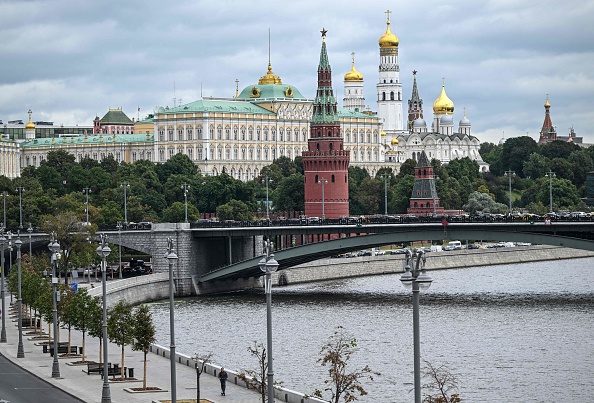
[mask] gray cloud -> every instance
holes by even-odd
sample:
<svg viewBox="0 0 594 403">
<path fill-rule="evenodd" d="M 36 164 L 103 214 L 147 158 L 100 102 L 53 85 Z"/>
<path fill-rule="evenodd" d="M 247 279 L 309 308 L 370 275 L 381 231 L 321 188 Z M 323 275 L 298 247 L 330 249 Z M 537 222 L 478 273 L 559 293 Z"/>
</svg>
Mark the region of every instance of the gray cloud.
<svg viewBox="0 0 594 403">
<path fill-rule="evenodd" d="M 268 60 L 268 28 L 271 32 L 271 60 L 274 72 L 308 97 L 314 97 L 322 26 L 329 30 L 327 41 L 336 97 L 341 101 L 343 94 L 342 76 L 350 69 L 351 52 L 356 52 L 356 67 L 364 74 L 367 104 L 375 111 L 377 73 L 379 58 L 377 40 L 385 30 L 385 4 L 371 4 L 362 8 L 360 2 L 328 0 L 324 2 L 306 0 L 285 5 L 245 0 L 219 2 L 182 0 L 171 3 L 138 0 L 93 2 L 89 1 L 3 1 L 0 17 L 0 53 L 4 62 L 0 64 L 0 120 L 25 119 L 27 109 L 32 108 L 36 120 L 52 120 L 59 124 L 90 124 L 95 115 L 104 115 L 108 107 L 121 106 L 132 117 L 140 105 L 142 116 L 157 106 L 172 105 L 174 96 L 188 103 L 203 96 L 233 96 L 237 78 L 241 88 L 254 83 L 265 73 Z M 465 106 L 476 135 L 483 141 L 498 141 L 504 130 L 507 137 L 529 134 L 536 139 L 544 118 L 544 102 L 548 92 L 553 122 L 563 136 L 571 126 L 589 142 L 594 142 L 594 135 L 589 125 L 594 119 L 591 103 L 594 90 L 594 52 L 592 48 L 594 3 L 575 0 L 560 2 L 544 0 L 537 3 L 500 0 L 481 2 L 461 0 L 447 4 L 434 0 L 394 4 L 391 29 L 400 39 L 400 63 L 405 99 L 410 96 L 413 69 L 418 70 L 419 90 L 429 119 L 444 76 L 448 95 L 456 105 L 455 119 L 460 120 Z"/>
</svg>

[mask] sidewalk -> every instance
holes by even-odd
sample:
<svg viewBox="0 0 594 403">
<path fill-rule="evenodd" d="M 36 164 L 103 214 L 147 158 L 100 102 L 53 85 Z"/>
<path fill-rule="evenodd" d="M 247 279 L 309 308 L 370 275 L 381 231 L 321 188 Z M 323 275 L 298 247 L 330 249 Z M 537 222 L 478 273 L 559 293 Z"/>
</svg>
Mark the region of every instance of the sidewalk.
<svg viewBox="0 0 594 403">
<path fill-rule="evenodd" d="M 16 298 L 14 298 L 14 316 L 10 304 L 10 296 L 8 294 L 5 304 L 9 315 L 5 318 L 7 343 L 0 343 L 0 351 L 4 356 L 29 372 L 85 402 L 92 403 L 101 403 L 103 380 L 98 374 L 86 374 L 87 365 L 72 366 L 67 364 L 81 359 L 81 357 L 59 358 L 61 378 L 51 378 L 53 358 L 49 353 L 42 353 L 42 346 L 37 346 L 38 340 L 29 340 L 32 336 L 26 334 L 33 330 L 23 328 L 23 342 L 25 358 L 16 358 L 18 346 L 18 324 L 16 314 Z M 123 390 L 127 388 L 142 387 L 143 367 L 143 353 L 132 350 L 131 346 L 125 346 L 125 366 L 134 368 L 134 376 L 139 381 L 125 382 L 110 382 L 111 401 L 115 403 L 137 402 L 150 403 L 155 401 L 171 399 L 170 386 L 170 360 L 151 353 L 147 354 L 147 387 L 158 387 L 168 392 L 132 393 Z M 207 399 L 215 403 L 259 403 L 260 395 L 254 391 L 227 382 L 226 396 L 221 396 L 219 380 L 207 373 L 200 376 L 201 399 Z M 177 364 L 176 374 L 177 382 L 177 402 L 186 399 L 196 399 L 196 371 L 184 365 Z M 86 359 L 99 362 L 99 344 L 98 339 L 86 336 Z M 110 343 L 108 348 L 109 360 L 112 364 L 121 362 L 121 348 Z M 72 330 L 71 335 L 71 345 L 82 346 L 82 333 Z M 67 341 L 68 333 L 63 328 L 60 332 L 60 341 Z M 47 330 L 47 323 L 42 323 L 43 330 Z"/>
</svg>

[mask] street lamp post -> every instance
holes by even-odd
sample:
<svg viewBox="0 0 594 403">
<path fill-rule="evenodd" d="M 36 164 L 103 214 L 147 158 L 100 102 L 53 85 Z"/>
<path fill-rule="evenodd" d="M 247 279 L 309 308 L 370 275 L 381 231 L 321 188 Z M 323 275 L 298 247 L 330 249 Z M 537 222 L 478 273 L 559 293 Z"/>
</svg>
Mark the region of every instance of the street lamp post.
<svg viewBox="0 0 594 403">
<path fill-rule="evenodd" d="M 185 215 L 185 223 L 188 223 L 188 217 L 187 198 L 188 190 L 190 187 L 190 185 L 186 183 L 180 185 L 184 192 L 184 197 Z"/>
<path fill-rule="evenodd" d="M 27 231 L 29 234 L 29 259 L 32 265 L 32 240 L 31 235 L 32 237 L 33 228 L 31 223 L 29 223 L 29 225 L 27 229 Z"/>
<path fill-rule="evenodd" d="M 86 208 L 86 224 L 88 227 L 89 223 L 89 193 L 93 192 L 92 191 L 89 187 L 85 187 L 82 192 L 86 194 L 86 200 L 85 204 Z"/>
<path fill-rule="evenodd" d="M 268 221 L 270 220 L 269 213 L 269 184 L 270 180 L 268 176 L 268 175 L 265 176 L 266 194 L 266 217 Z"/>
<path fill-rule="evenodd" d="M 6 228 L 6 198 L 7 194 L 5 190 L 2 194 L 3 194 L 3 228 Z"/>
<path fill-rule="evenodd" d="M 420 357 L 420 339 L 419 316 L 419 291 L 428 289 L 431 285 L 432 279 L 426 272 L 425 267 L 425 263 L 426 259 L 423 251 L 415 249 L 413 251 L 407 250 L 405 264 L 405 272 L 401 275 L 400 280 L 405 287 L 410 289 L 412 286 L 413 299 L 413 328 L 414 350 L 414 387 L 415 403 L 421 403 L 421 380 Z"/>
<path fill-rule="evenodd" d="M 100 243 L 96 250 L 97 254 L 102 258 L 102 263 L 101 267 L 102 273 L 102 308 L 103 312 L 102 317 L 103 367 L 103 374 L 102 403 L 111 403 L 110 387 L 108 379 L 109 371 L 107 370 L 108 356 L 107 322 L 106 279 L 106 272 L 107 266 L 106 257 L 110 254 L 111 250 L 108 245 L 107 240 L 107 234 L 100 234 Z"/>
<path fill-rule="evenodd" d="M 127 217 L 127 189 L 130 185 L 126 182 L 125 181 L 119 186 L 123 188 L 124 192 L 124 224 L 126 225 L 128 224 Z"/>
<path fill-rule="evenodd" d="M 5 343 L 7 342 L 6 335 L 5 318 L 6 314 L 5 303 L 5 261 L 4 252 L 7 239 L 4 236 L 4 227 L 2 227 L 0 233 L 0 237 L 1 255 L 0 259 L 1 267 L 1 287 L 0 291 L 1 305 L 2 312 L 1 313 L 1 323 L 0 342 Z"/>
<path fill-rule="evenodd" d="M 319 184 L 321 184 L 322 188 L 322 220 L 325 220 L 325 184 L 329 182 L 324 178 L 322 178 L 324 177 L 320 178 Z"/>
<path fill-rule="evenodd" d="M 11 268 L 12 266 L 12 246 L 13 248 L 12 239 L 12 233 L 13 232 L 9 231 L 7 233 L 8 240 L 9 260 L 9 266 L 7 267 Z M 12 305 L 13 301 L 12 292 L 11 294 L 10 292 L 10 302 Z"/>
<path fill-rule="evenodd" d="M 18 332 L 19 334 L 18 339 L 18 343 L 17 358 L 24 358 L 25 356 L 23 347 L 22 334 L 22 306 L 21 283 L 21 248 L 22 242 L 20 239 L 20 234 L 18 234 L 15 244 L 17 248 L 17 267 L 18 272 L 17 276 L 18 280 L 18 293 L 17 297 L 18 317 Z"/>
<path fill-rule="evenodd" d="M 171 403 L 176 403 L 176 364 L 174 334 L 174 293 L 173 270 L 173 266 L 178 258 L 177 254 L 174 252 L 173 239 L 168 237 L 167 242 L 167 251 L 164 257 L 168 260 L 169 266 L 169 291 L 170 313 L 170 354 L 171 388 Z"/>
<path fill-rule="evenodd" d="M 57 321 L 57 298 L 58 294 L 57 290 L 58 278 L 56 277 L 58 253 L 60 246 L 56 239 L 56 232 L 50 233 L 51 239 L 48 248 L 52 253 L 51 259 L 52 271 L 52 291 L 53 295 L 52 299 L 53 307 L 53 337 L 54 335 L 53 344 L 54 353 L 53 355 L 52 378 L 60 378 L 60 371 L 58 359 L 58 339 L 57 334 L 58 330 Z"/>
<path fill-rule="evenodd" d="M 119 279 L 123 279 L 122 270 L 122 254 L 121 250 L 122 246 L 122 237 L 121 233 L 122 227 L 122 222 L 118 221 L 116 226 L 118 230 L 119 240 Z"/>
<path fill-rule="evenodd" d="M 279 265 L 272 253 L 273 244 L 269 239 L 264 242 L 264 256 L 259 262 L 259 267 L 261 271 L 265 273 L 265 288 L 267 307 L 267 355 L 268 359 L 267 370 L 267 390 L 268 402 L 274 402 L 274 380 L 272 346 L 272 297 L 271 293 L 272 285 L 271 274 L 277 270 Z"/>
<path fill-rule="evenodd" d="M 504 172 L 504 174 L 509 180 L 509 211 L 511 215 L 512 209 L 512 177 L 516 177 L 516 173 L 510 169 L 508 169 L 508 170 Z"/>
<path fill-rule="evenodd" d="M 386 217 L 388 213 L 387 204 L 388 199 L 387 196 L 387 183 L 388 175 L 389 174 L 385 173 L 381 175 L 383 177 L 384 181 L 384 207 L 385 207 L 384 211 L 384 215 L 386 215 Z"/>
<path fill-rule="evenodd" d="M 556 175 L 555 172 L 554 172 L 550 170 L 550 171 L 545 174 L 546 177 L 549 177 L 549 189 L 550 203 L 550 207 L 549 211 L 552 212 L 553 212 L 553 205 L 552 186 L 552 179 L 557 176 Z"/>
<path fill-rule="evenodd" d="M 22 219 L 22 193 L 25 189 L 22 187 L 17 187 L 16 190 L 19 194 L 19 214 L 20 219 L 19 222 L 19 229 L 23 230 Z"/>
</svg>

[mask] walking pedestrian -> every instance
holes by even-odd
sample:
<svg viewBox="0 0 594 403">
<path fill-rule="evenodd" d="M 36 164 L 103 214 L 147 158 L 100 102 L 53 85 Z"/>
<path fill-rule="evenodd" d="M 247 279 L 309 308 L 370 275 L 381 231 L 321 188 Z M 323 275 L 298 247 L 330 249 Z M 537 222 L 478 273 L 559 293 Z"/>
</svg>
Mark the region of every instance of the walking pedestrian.
<svg viewBox="0 0 594 403">
<path fill-rule="evenodd" d="M 222 392 L 221 393 L 222 396 L 225 396 L 226 383 L 228 376 L 228 374 L 223 367 L 221 367 L 218 377 L 220 381 L 221 387 Z"/>
</svg>

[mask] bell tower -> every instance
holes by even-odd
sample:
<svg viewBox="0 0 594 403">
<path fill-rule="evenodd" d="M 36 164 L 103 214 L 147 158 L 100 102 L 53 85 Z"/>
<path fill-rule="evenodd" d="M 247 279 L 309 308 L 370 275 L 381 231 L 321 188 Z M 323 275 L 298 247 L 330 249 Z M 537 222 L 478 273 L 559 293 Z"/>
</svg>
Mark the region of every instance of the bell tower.
<svg viewBox="0 0 594 403">
<path fill-rule="evenodd" d="M 339 121 L 336 100 L 333 93 L 332 84 L 332 73 L 328 58 L 325 39 L 327 31 L 322 28 L 322 45 L 318 70 L 318 85 L 313 107 L 312 120 L 310 126 L 310 135 L 308 141 L 308 151 L 302 152 L 302 160 L 305 176 L 305 214 L 309 217 L 315 216 L 325 218 L 338 218 L 349 215 L 348 192 L 348 170 L 350 158 L 349 151 L 344 150 Z"/>
</svg>

